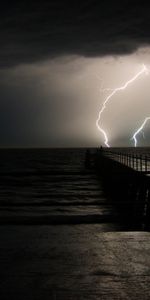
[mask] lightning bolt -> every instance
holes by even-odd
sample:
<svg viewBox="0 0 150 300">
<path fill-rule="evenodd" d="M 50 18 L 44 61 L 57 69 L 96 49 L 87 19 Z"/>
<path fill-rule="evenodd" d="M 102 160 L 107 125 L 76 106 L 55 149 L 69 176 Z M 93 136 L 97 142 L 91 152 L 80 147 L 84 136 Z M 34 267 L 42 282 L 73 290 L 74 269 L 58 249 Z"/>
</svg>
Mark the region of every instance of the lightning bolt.
<svg viewBox="0 0 150 300">
<path fill-rule="evenodd" d="M 133 141 L 134 139 L 134 146 L 137 147 L 137 140 L 136 136 L 142 131 L 148 120 L 149 122 L 150 118 L 150 117 L 146 117 L 142 124 L 137 130 L 134 134 L 132 138 Z"/>
<path fill-rule="evenodd" d="M 145 139 L 145 135 L 144 131 L 142 131 L 143 139 Z"/>
<path fill-rule="evenodd" d="M 96 125 L 98 129 L 102 134 L 104 138 L 104 144 L 107 146 L 105 147 L 110 147 L 107 134 L 105 130 L 100 126 L 101 117 L 104 111 L 105 110 L 108 103 L 114 95 L 120 91 L 124 90 L 139 77 L 143 74 L 145 73 L 147 75 L 149 72 L 148 68 L 143 64 L 142 67 L 142 69 L 132 78 L 128 81 L 122 86 L 118 88 L 113 89 L 111 93 L 109 94 L 105 100 L 102 105 L 102 107 L 99 112 L 98 117 L 96 121 Z M 136 134 L 139 132 L 135 133 L 135 140 L 136 138 Z"/>
</svg>

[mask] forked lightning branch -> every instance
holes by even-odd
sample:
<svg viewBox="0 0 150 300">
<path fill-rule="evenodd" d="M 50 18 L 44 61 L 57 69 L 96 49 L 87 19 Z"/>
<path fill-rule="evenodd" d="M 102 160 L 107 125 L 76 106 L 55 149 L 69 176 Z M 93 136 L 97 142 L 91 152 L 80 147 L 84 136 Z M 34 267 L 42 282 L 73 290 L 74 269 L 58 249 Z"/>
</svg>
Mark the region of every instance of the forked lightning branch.
<svg viewBox="0 0 150 300">
<path fill-rule="evenodd" d="M 112 99 L 115 94 L 123 90 L 124 90 L 130 85 L 144 74 L 147 75 L 149 74 L 149 70 L 143 63 L 142 68 L 134 77 L 129 80 L 122 86 L 111 90 L 112 92 L 108 95 L 103 103 L 98 115 L 98 117 L 96 121 L 96 125 L 98 129 L 101 133 L 102 134 L 104 139 L 104 143 L 106 147 L 110 147 L 109 143 L 108 136 L 105 129 L 102 127 L 101 122 L 102 115 L 105 110 L 106 110 L 107 106 L 107 105 Z M 141 126 L 137 129 L 132 138 L 134 141 L 134 145 L 136 148 L 137 144 L 137 136 L 143 129 L 148 120 L 150 120 L 150 117 L 146 117 Z"/>
</svg>

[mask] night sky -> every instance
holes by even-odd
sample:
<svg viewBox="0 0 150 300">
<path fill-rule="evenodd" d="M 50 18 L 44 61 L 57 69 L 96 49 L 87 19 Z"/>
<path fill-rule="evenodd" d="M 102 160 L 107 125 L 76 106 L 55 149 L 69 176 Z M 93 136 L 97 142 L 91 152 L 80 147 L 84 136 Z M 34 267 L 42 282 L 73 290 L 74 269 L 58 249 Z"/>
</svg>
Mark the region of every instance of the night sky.
<svg viewBox="0 0 150 300">
<path fill-rule="evenodd" d="M 95 124 L 99 110 L 109 91 L 101 91 L 105 88 L 112 89 L 121 86 L 139 72 L 143 63 L 150 69 L 150 4 L 146 1 L 103 1 L 97 0 L 63 1 L 23 1 L 6 1 L 1 3 L 0 12 L 0 39 L 1 43 L 0 50 L 0 147 L 40 147 L 73 146 L 97 146 L 103 144 L 103 137 L 97 129 Z M 143 75 L 125 90 L 117 94 L 109 105 L 103 116 L 102 125 L 106 129 L 112 146 L 129 146 L 134 144 L 130 138 L 146 117 L 150 116 L 150 76 Z M 148 146 L 150 142 L 150 123 L 146 123 L 143 133 L 139 135 L 139 146 Z"/>
</svg>

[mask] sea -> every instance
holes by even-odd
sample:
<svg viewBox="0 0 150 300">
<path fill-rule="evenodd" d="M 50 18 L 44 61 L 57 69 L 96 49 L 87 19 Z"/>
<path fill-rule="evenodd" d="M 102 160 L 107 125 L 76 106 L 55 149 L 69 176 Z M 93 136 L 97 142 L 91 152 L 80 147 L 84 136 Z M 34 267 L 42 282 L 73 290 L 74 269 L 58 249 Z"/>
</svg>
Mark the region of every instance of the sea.
<svg viewBox="0 0 150 300">
<path fill-rule="evenodd" d="M 88 222 L 89 217 L 93 220 L 99 213 L 98 203 L 103 200 L 102 191 L 100 185 L 95 174 L 85 167 L 85 161 L 86 149 L 82 148 L 83 149 L 0 149 L 0 156 L 0 223 L 30 224 L 39 223 L 37 224 L 49 223 L 77 223 L 81 221 L 84 222 Z"/>
<path fill-rule="evenodd" d="M 58 224 L 71 223 L 75 224 L 84 223 L 95 223 L 100 221 L 105 217 L 106 221 L 110 215 L 116 215 L 112 207 L 106 203 L 106 196 L 103 190 L 102 184 L 95 171 L 94 166 L 86 167 L 86 160 L 87 148 L 78 148 L 70 149 L 0 149 L 0 224 Z M 127 153 L 131 152 L 150 155 L 150 148 L 112 148 L 111 151 L 121 151 Z M 88 149 L 92 158 L 97 150 L 95 147 Z"/>
<path fill-rule="evenodd" d="M 1 299 L 30 300 L 36 299 L 67 300 L 87 300 L 146 299 L 150 299 L 150 291 L 149 287 L 150 277 L 150 233 L 137 228 L 133 230 L 128 225 L 129 218 L 125 213 L 126 221 L 118 219 L 117 210 L 123 202 L 120 196 L 116 199 L 117 184 L 112 191 L 116 193 L 112 204 L 107 197 L 110 186 L 115 172 L 110 173 L 109 184 L 107 184 L 107 175 L 105 171 L 106 184 L 104 189 L 103 180 L 96 170 L 94 157 L 98 149 L 75 148 L 77 149 L 0 149 L 0 291 Z M 149 153 L 149 149 L 117 149 L 121 151 L 137 151 L 141 153 Z M 125 205 L 127 200 L 125 195 Z"/>
</svg>

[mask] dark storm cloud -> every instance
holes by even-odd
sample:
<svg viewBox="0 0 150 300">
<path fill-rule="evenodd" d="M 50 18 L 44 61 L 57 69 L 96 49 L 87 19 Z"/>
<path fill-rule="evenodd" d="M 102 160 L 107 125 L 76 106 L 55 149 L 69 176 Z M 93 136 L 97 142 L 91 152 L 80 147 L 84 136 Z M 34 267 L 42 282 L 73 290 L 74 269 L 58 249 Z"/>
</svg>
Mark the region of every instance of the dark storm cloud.
<svg viewBox="0 0 150 300">
<path fill-rule="evenodd" d="M 121 1 L 79 0 L 70 1 L 61 0 L 25 1 L 9 1 L 1 2 L 0 13 L 0 65 L 4 67 L 21 63 L 38 61 L 60 55 L 75 54 L 79 54 L 87 56 L 100 56 L 110 54 L 124 54 L 131 53 L 139 47 L 150 43 L 150 8 L 149 1 L 129 1 L 123 0 Z"/>
</svg>

